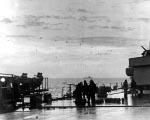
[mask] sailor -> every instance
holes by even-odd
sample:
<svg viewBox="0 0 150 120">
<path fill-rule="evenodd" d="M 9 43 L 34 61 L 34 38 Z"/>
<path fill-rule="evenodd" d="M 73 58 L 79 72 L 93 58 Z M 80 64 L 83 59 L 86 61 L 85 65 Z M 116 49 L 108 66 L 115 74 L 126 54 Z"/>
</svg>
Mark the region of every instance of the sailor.
<svg viewBox="0 0 150 120">
<path fill-rule="evenodd" d="M 84 98 L 88 96 L 88 85 L 86 81 L 87 80 L 84 80 L 83 91 L 82 89 L 83 93 L 83 99 L 86 99 Z"/>
<path fill-rule="evenodd" d="M 127 80 L 125 80 L 123 85 L 124 87 L 124 98 L 127 99 L 127 96 L 128 84 Z"/>
<path fill-rule="evenodd" d="M 76 93 L 75 98 L 76 100 L 75 101 L 77 105 L 80 105 L 82 101 L 82 88 L 83 86 L 81 81 L 79 84 L 78 82 L 78 85 L 76 87 Z"/>
<path fill-rule="evenodd" d="M 134 79 L 132 77 L 131 86 L 132 96 L 135 95 L 136 97 L 136 83 Z"/>
<path fill-rule="evenodd" d="M 92 79 L 90 81 L 89 88 L 89 92 L 88 103 L 90 103 L 90 99 L 93 105 L 95 102 L 95 96 L 97 88 L 96 85 Z"/>
</svg>

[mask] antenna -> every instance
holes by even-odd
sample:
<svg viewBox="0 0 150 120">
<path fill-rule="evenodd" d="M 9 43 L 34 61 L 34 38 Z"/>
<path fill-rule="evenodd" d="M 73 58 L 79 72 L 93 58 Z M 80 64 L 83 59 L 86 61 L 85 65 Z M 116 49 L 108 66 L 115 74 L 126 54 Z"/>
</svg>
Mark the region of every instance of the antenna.
<svg viewBox="0 0 150 120">
<path fill-rule="evenodd" d="M 142 45 L 141 47 L 146 51 L 146 50 Z"/>
</svg>

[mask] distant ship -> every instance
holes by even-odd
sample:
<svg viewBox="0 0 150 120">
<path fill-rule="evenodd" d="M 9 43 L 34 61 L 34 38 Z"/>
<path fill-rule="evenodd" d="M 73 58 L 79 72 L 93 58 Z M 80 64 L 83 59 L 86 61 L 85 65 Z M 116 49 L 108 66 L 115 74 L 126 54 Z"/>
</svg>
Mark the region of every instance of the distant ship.
<svg viewBox="0 0 150 120">
<path fill-rule="evenodd" d="M 93 79 L 93 77 L 89 76 L 87 77 L 82 78 L 84 79 Z"/>
<path fill-rule="evenodd" d="M 140 92 L 140 94 L 143 94 L 143 91 L 150 91 L 150 50 L 146 50 L 142 45 L 142 47 L 144 50 L 141 57 L 129 58 L 129 68 L 126 68 L 126 72 L 127 76 L 128 76 L 132 79 L 134 79 L 137 85 L 137 88 Z"/>
</svg>

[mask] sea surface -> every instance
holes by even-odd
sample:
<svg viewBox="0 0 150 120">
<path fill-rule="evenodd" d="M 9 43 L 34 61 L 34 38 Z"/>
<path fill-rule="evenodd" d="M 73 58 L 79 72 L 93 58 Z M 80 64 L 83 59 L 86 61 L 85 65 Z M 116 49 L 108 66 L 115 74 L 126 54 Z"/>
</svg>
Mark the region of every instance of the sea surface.
<svg viewBox="0 0 150 120">
<path fill-rule="evenodd" d="M 60 97 L 65 94 L 69 91 L 69 85 L 67 84 L 72 84 L 76 85 L 80 82 L 84 82 L 82 81 L 86 80 L 88 84 L 90 80 L 90 78 L 84 78 L 86 79 L 80 78 L 50 78 L 48 79 L 49 91 L 52 95 L 52 97 Z M 125 78 L 92 78 L 98 87 L 99 86 L 103 86 L 103 85 L 107 86 L 111 86 L 113 89 L 113 85 L 114 87 L 117 83 L 119 88 L 120 86 L 121 88 L 121 83 L 122 85 L 125 79 L 129 80 L 128 81 L 128 83 L 130 83 L 130 79 L 128 78 L 129 79 Z M 76 87 L 72 85 L 72 92 L 75 88 Z"/>
</svg>

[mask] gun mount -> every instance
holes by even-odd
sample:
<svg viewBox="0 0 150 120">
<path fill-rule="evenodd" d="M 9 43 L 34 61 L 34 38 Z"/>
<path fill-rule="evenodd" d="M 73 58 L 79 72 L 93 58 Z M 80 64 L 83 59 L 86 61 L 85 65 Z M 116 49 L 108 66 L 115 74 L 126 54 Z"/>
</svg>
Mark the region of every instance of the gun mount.
<svg viewBox="0 0 150 120">
<path fill-rule="evenodd" d="M 150 56 L 150 50 L 146 50 L 143 46 L 141 46 L 144 50 L 142 54 L 144 56 L 142 57 L 149 56 Z"/>
<path fill-rule="evenodd" d="M 33 100 L 31 99 L 35 97 L 33 96 L 42 96 L 42 95 L 44 91 L 48 91 L 48 78 L 44 78 L 42 74 L 43 73 L 38 73 L 33 77 L 31 78 L 27 76 L 27 73 L 22 73 L 22 75 L 20 76 L 15 75 L 11 74 L 4 74 L 0 73 L 0 106 L 1 108 L 4 104 L 7 105 L 8 105 L 8 103 L 12 105 L 12 103 L 15 108 L 17 103 L 18 102 L 22 102 L 22 105 L 24 105 L 24 97 L 29 96 L 30 98 L 30 102 Z M 37 100 L 35 99 L 33 103 Z M 39 98 L 42 99 L 42 97 Z"/>
</svg>

